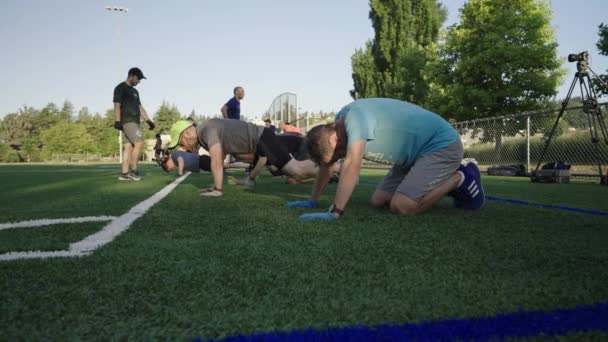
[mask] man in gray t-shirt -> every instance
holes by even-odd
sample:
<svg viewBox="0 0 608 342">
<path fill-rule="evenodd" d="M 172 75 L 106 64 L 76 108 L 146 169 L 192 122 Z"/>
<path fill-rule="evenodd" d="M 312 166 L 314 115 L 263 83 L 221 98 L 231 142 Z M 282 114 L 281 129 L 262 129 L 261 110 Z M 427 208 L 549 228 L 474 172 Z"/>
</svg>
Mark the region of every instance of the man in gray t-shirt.
<svg viewBox="0 0 608 342">
<path fill-rule="evenodd" d="M 265 128 L 240 120 L 215 119 L 211 119 L 201 124 L 196 126 L 199 144 L 205 149 L 209 151 L 209 147 L 217 143 L 221 144 L 222 150 L 225 154 L 241 154 L 254 153 Z"/>
<path fill-rule="evenodd" d="M 212 119 L 196 125 L 188 121 L 178 121 L 171 127 L 171 141 L 168 147 L 172 149 L 179 146 L 188 151 L 196 151 L 199 145 L 208 150 L 211 160 L 211 170 L 214 181 L 214 190 L 200 194 L 206 196 L 222 196 L 223 173 L 224 159 L 227 154 L 238 155 L 250 155 L 261 149 L 265 151 L 271 164 L 287 175 L 297 179 L 302 179 L 308 176 L 308 170 L 315 165 L 311 160 L 298 161 L 291 156 L 284 145 L 279 142 L 276 136 L 270 129 L 250 123 L 238 120 Z"/>
</svg>

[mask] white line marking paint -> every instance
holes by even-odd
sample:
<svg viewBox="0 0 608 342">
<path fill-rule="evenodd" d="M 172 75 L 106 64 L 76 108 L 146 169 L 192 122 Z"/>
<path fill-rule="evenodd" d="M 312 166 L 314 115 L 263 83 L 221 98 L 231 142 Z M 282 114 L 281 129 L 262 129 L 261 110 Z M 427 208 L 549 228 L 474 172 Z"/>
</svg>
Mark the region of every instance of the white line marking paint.
<svg viewBox="0 0 608 342">
<path fill-rule="evenodd" d="M 7 261 L 25 259 L 42 259 L 60 257 L 75 257 L 84 256 L 88 254 L 88 253 L 77 252 L 65 250 L 59 251 L 33 251 L 15 252 L 11 252 L 0 254 L 0 261 Z"/>
<path fill-rule="evenodd" d="M 0 170 L 0 173 L 15 173 L 42 172 L 46 173 L 51 172 L 108 172 L 113 170 L 107 169 L 58 169 L 56 170 Z M 120 173 L 117 170 L 116 174 Z"/>
<path fill-rule="evenodd" d="M 143 215 L 153 206 L 169 194 L 178 185 L 190 175 L 188 171 L 185 175 L 177 179 L 152 196 L 136 205 L 123 215 L 114 219 L 100 231 L 87 237 L 80 241 L 70 244 L 69 250 L 55 251 L 36 251 L 12 252 L 0 254 L 0 261 L 58 257 L 74 257 L 83 256 L 91 254 L 98 248 L 109 243 L 128 228 L 133 222 Z"/>
<path fill-rule="evenodd" d="M 52 225 L 61 224 L 86 223 L 84 222 L 100 222 L 111 221 L 117 218 L 114 216 L 89 216 L 87 217 L 68 218 L 50 219 L 41 219 L 25 221 L 18 222 L 12 223 L 6 223 L 0 224 L 0 230 L 12 229 L 19 228 L 29 228 Z"/>
</svg>

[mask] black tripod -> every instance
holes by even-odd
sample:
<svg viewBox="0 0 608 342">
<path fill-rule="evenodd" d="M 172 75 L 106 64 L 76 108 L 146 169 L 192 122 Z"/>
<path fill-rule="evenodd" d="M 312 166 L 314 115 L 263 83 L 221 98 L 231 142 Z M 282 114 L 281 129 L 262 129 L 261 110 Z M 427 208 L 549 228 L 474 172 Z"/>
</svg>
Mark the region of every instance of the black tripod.
<svg viewBox="0 0 608 342">
<path fill-rule="evenodd" d="M 561 107 L 556 120 L 545 143 L 541 156 L 534 172 L 536 174 L 539 169 L 548 149 L 560 120 L 562 118 L 577 82 L 578 81 L 583 102 L 583 110 L 587 115 L 591 137 L 594 148 L 594 157 L 598 167 L 599 176 L 602 184 L 607 184 L 608 180 L 603 174 L 602 169 L 602 158 L 599 144 L 600 140 L 600 132 L 605 142 L 608 146 L 608 130 L 598 103 L 596 93 L 589 75 L 589 70 L 605 87 L 606 85 L 588 65 L 588 54 L 586 51 L 579 54 L 571 54 L 568 58 L 569 62 L 577 61 L 577 71 L 575 75 L 566 97 Z"/>
</svg>

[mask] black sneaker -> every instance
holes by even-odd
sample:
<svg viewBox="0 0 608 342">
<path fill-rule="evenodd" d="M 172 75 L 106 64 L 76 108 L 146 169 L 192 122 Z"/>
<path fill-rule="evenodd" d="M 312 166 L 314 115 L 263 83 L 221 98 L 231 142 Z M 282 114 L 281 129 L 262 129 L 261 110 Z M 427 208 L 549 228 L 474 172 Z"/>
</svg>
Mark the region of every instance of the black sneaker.
<svg viewBox="0 0 608 342">
<path fill-rule="evenodd" d="M 141 178 L 137 171 L 132 171 L 128 174 L 128 178 L 134 181 L 140 181 L 141 179 Z"/>
<path fill-rule="evenodd" d="M 132 179 L 130 178 L 128 173 L 122 173 L 118 178 L 118 180 L 123 181 L 129 181 Z"/>
</svg>

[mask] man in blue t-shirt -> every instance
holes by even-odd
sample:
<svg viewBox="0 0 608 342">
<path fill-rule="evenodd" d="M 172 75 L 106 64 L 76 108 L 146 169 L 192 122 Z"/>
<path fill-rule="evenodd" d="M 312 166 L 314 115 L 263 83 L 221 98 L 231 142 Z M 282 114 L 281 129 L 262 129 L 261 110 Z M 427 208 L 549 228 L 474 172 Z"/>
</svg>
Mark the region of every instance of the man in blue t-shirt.
<svg viewBox="0 0 608 342">
<path fill-rule="evenodd" d="M 315 207 L 330 177 L 334 163 L 344 157 L 336 196 L 329 212 L 303 215 L 300 219 L 335 219 L 343 215 L 345 207 L 357 183 L 363 159 L 394 166 L 378 186 L 371 199 L 372 206 L 378 208 L 389 207 L 392 212 L 399 214 L 417 214 L 428 210 L 446 194 L 454 197 L 454 204 L 457 208 L 476 210 L 483 206 L 484 197 L 479 170 L 473 162 L 462 166 L 463 150 L 459 135 L 450 124 L 438 115 L 416 105 L 398 100 L 382 98 L 369 98 L 355 101 L 344 107 L 337 115 L 334 123 L 315 127 L 308 134 L 310 156 L 320 167 L 310 201 L 289 202 L 288 207 Z"/>
<path fill-rule="evenodd" d="M 231 119 L 240 120 L 240 101 L 245 97 L 245 92 L 243 87 L 236 86 L 233 91 L 234 96 L 225 104 L 222 106 L 221 110 L 223 117 L 227 119 Z"/>
<path fill-rule="evenodd" d="M 276 134 L 277 132 L 277 127 L 274 125 L 273 125 L 271 120 L 270 119 L 266 119 L 265 121 L 264 119 L 265 127 L 269 128 L 272 132 Z"/>
</svg>

